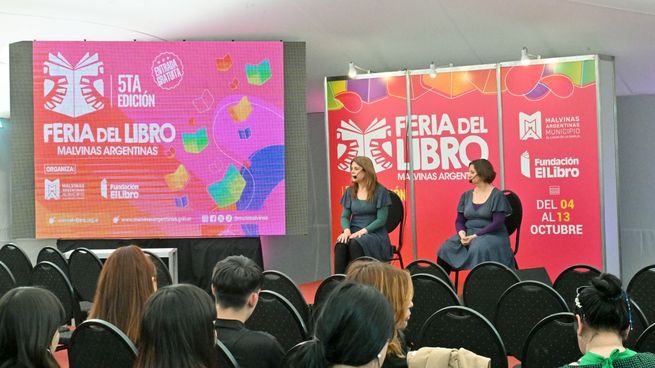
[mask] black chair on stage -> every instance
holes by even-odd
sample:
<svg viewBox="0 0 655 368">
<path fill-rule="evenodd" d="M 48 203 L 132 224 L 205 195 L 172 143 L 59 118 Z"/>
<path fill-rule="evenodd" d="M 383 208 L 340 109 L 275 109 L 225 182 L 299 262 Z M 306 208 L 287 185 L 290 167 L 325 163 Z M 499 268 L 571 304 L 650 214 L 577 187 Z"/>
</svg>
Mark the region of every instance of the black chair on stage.
<svg viewBox="0 0 655 368">
<path fill-rule="evenodd" d="M 305 299 L 300 290 L 292 280 L 282 272 L 273 270 L 267 270 L 263 272 L 264 278 L 262 289 L 274 291 L 285 297 L 296 309 L 305 323 L 306 327 L 310 325 L 310 312 L 309 307 Z"/>
<path fill-rule="evenodd" d="M 156 269 L 157 287 L 160 288 L 165 286 L 172 285 L 173 283 L 172 277 L 167 266 L 163 260 L 158 256 L 151 252 L 143 249 L 144 254 L 150 258 L 154 264 Z"/>
<path fill-rule="evenodd" d="M 331 293 L 339 284 L 345 280 L 346 276 L 343 274 L 333 274 L 322 281 L 315 293 L 314 302 L 312 306 L 312 310 L 313 320 L 315 321 L 319 314 L 322 306 L 325 302 Z"/>
<path fill-rule="evenodd" d="M 30 276 L 32 268 L 32 264 L 29 258 L 24 251 L 12 243 L 7 243 L 0 250 L 0 259 L 11 272 L 14 278 L 17 287 L 24 286 L 28 286 L 30 283 Z"/>
<path fill-rule="evenodd" d="M 650 321 L 655 321 L 655 265 L 650 265 L 640 270 L 633 276 L 628 284 L 627 289 L 628 295 L 641 307 L 645 314 L 646 318 Z"/>
<path fill-rule="evenodd" d="M 65 316 L 65 324 L 72 326 L 80 323 L 84 320 L 84 316 L 80 310 L 80 306 L 75 294 L 74 290 L 70 282 L 64 273 L 59 267 L 49 261 L 44 261 L 37 264 L 32 271 L 31 282 L 32 286 L 43 288 L 52 292 L 59 300 L 64 308 Z M 70 343 L 72 332 L 67 328 L 60 328 L 60 337 L 59 342 L 62 348 L 68 347 Z"/>
<path fill-rule="evenodd" d="M 635 350 L 639 352 L 648 352 L 655 353 L 655 324 L 652 324 L 639 336 L 635 345 Z"/>
<path fill-rule="evenodd" d="M 554 289 L 540 282 L 534 281 L 522 281 L 511 286 L 502 294 L 496 306 L 493 322 L 499 333 L 505 345 L 508 354 L 522 360 L 522 348 L 532 328 L 540 321 L 551 314 L 569 311 L 565 301 Z"/>
<path fill-rule="evenodd" d="M 12 289 L 16 287 L 16 283 L 15 279 L 13 275 L 7 266 L 2 262 L 0 262 L 0 298 L 7 292 Z"/>
<path fill-rule="evenodd" d="M 389 209 L 388 217 L 385 226 L 386 230 L 390 233 L 394 231 L 399 225 L 398 240 L 397 245 L 392 245 L 392 257 L 390 261 L 399 261 L 400 267 L 404 269 L 404 265 L 401 252 L 403 245 L 403 240 L 404 220 L 405 216 L 403 203 L 399 196 L 393 191 L 389 190 L 391 201 L 391 205 Z"/>
<path fill-rule="evenodd" d="M 226 346 L 219 340 L 217 338 L 216 343 L 216 347 L 218 359 L 218 367 L 223 368 L 241 368 L 236 360 L 236 359 Z"/>
<path fill-rule="evenodd" d="M 133 342 L 118 328 L 112 324 L 103 320 L 95 319 L 91 319 L 84 322 L 77 327 L 73 333 L 69 350 L 68 356 L 70 368 L 90 368 L 94 367 L 113 368 L 132 368 L 137 355 L 137 350 Z"/>
<path fill-rule="evenodd" d="M 98 279 L 103 265 L 101 261 L 93 252 L 86 248 L 77 248 L 69 255 L 69 267 L 72 285 L 78 294 L 81 301 L 85 301 L 92 302 L 94 298 Z"/>
<path fill-rule="evenodd" d="M 306 340 L 308 337 L 307 327 L 298 312 L 288 300 L 277 292 L 266 290 L 262 290 L 259 294 L 259 301 L 252 314 L 245 324 L 248 329 L 267 332 L 276 337 L 281 346 L 285 351 L 302 341 Z"/>
<path fill-rule="evenodd" d="M 557 277 L 552 287 L 564 298 L 570 311 L 575 311 L 575 303 L 576 291 L 578 287 L 588 285 L 592 278 L 600 275 L 601 271 L 592 266 L 583 264 L 576 264 L 562 271 Z"/>
<path fill-rule="evenodd" d="M 57 248 L 46 246 L 39 251 L 37 258 L 37 263 L 47 261 L 52 263 L 59 267 L 70 280 L 70 275 L 68 262 L 64 255 Z"/>
<path fill-rule="evenodd" d="M 418 337 L 421 328 L 427 319 L 437 311 L 445 307 L 452 306 L 459 306 L 460 302 L 456 294 L 453 290 L 450 285 L 435 276 L 428 274 L 416 274 L 411 276 L 414 292 L 412 314 L 405 331 L 405 335 L 409 342 L 415 342 Z"/>
<path fill-rule="evenodd" d="M 572 313 L 556 313 L 546 317 L 537 323 L 532 329 L 528 335 L 523 348 L 521 364 L 521 368 L 546 368 L 559 367 L 570 363 L 579 359 L 581 355 L 578 345 L 577 335 L 574 327 L 575 317 Z"/>
<path fill-rule="evenodd" d="M 417 259 L 408 264 L 405 269 L 412 275 L 421 273 L 428 274 L 435 276 L 444 281 L 449 285 L 455 290 L 451 280 L 448 274 L 443 268 L 434 262 L 430 260 L 426 259 Z"/>
<path fill-rule="evenodd" d="M 649 327 L 649 321 L 645 315 L 642 308 L 633 300 L 631 300 L 632 325 L 632 329 L 629 334 L 627 339 L 623 342 L 625 347 L 634 350 L 638 339 L 643 332 Z"/>
<path fill-rule="evenodd" d="M 499 262 L 482 262 L 471 270 L 463 286 L 463 304 L 468 307 L 473 309 L 480 313 L 489 320 L 493 320 L 495 308 L 501 295 L 511 286 L 521 281 L 514 271 Z"/>
<path fill-rule="evenodd" d="M 508 368 L 508 362 L 504 345 L 496 329 L 484 316 L 468 307 L 458 306 L 450 306 L 439 310 L 430 316 L 423 325 L 418 336 L 413 349 L 417 349 L 427 346 L 434 346 L 458 348 L 462 347 L 476 354 L 491 358 L 491 368 Z"/>
</svg>

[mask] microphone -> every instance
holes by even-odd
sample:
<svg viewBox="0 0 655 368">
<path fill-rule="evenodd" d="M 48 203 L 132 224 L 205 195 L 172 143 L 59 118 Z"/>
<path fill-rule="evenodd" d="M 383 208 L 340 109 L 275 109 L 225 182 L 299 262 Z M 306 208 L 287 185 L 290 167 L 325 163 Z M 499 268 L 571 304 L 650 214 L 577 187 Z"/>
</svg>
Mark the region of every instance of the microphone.
<svg viewBox="0 0 655 368">
<path fill-rule="evenodd" d="M 468 181 L 469 183 L 473 183 L 473 179 L 479 175 L 477 174 L 475 174 L 475 175 L 471 177 Z"/>
</svg>

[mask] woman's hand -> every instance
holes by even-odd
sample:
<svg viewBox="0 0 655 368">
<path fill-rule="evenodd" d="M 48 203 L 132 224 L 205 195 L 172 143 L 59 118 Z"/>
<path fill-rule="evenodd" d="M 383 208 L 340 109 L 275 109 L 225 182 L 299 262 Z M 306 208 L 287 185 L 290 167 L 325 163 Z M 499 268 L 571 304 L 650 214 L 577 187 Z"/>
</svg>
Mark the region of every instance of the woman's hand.
<svg viewBox="0 0 655 368">
<path fill-rule="evenodd" d="M 477 235 L 475 234 L 471 234 L 473 235 L 465 236 L 465 237 L 461 239 L 461 244 L 464 246 L 468 246 L 471 242 L 473 239 L 477 238 Z"/>
<path fill-rule="evenodd" d="M 461 229 L 458 233 L 459 237 L 460 237 L 460 241 L 462 241 L 465 237 L 466 239 L 466 232 L 462 230 Z"/>
<path fill-rule="evenodd" d="M 364 235 L 368 233 L 367 229 L 365 228 L 362 229 L 350 235 L 349 239 L 359 238 Z"/>
<path fill-rule="evenodd" d="M 351 234 L 350 229 L 347 229 L 337 237 L 337 242 L 343 243 L 347 243 L 350 238 Z"/>
</svg>

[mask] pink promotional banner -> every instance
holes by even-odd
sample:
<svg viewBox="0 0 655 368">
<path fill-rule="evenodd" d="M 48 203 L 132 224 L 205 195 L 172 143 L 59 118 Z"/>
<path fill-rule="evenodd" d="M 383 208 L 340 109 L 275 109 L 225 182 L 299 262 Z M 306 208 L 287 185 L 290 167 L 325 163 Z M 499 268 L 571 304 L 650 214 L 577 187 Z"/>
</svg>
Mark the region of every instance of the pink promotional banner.
<svg viewBox="0 0 655 368">
<path fill-rule="evenodd" d="M 412 149 L 413 169 L 416 197 L 417 253 L 419 258 L 435 259 L 438 246 L 455 231 L 456 206 L 460 195 L 471 187 L 467 180 L 468 161 L 482 157 L 498 161 L 498 137 L 496 68 L 480 70 L 445 72 L 432 79 L 429 75 L 411 75 L 411 122 L 407 122 L 406 76 L 398 76 L 349 80 L 336 80 L 327 82 L 328 98 L 328 125 L 331 199 L 333 240 L 341 230 L 339 221 L 342 208 L 338 202 L 350 183 L 349 166 L 353 157 L 363 155 L 372 158 L 376 166 L 379 181 L 387 188 L 396 192 L 405 204 L 404 245 L 411 245 L 411 216 L 409 180 L 409 150 Z M 405 260 L 413 259 L 412 246 L 404 246 L 402 253 Z M 407 131 L 412 128 L 412 144 L 408 144 Z M 392 243 L 397 244 L 397 235 L 391 234 Z"/>
<path fill-rule="evenodd" d="M 545 267 L 552 279 L 565 268 L 578 263 L 588 264 L 599 268 L 603 268 L 601 228 L 599 161 L 596 76 L 594 59 L 554 63 L 502 67 L 501 71 L 505 178 L 505 188 L 515 191 L 521 199 L 524 211 L 520 244 L 517 260 L 521 268 Z"/>
<path fill-rule="evenodd" d="M 285 234 L 284 99 L 283 42 L 33 42 L 36 235 L 40 238 L 117 238 L 253 236 Z"/>
</svg>

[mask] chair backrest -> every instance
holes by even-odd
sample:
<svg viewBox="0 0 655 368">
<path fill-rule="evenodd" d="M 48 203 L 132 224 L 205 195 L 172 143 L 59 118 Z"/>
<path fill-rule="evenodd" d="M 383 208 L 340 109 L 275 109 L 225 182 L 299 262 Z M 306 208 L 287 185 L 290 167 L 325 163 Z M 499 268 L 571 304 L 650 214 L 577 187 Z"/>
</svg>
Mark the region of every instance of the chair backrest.
<svg viewBox="0 0 655 368">
<path fill-rule="evenodd" d="M 404 207 L 402 201 L 398 195 L 393 191 L 389 190 L 389 194 L 391 199 L 391 204 L 385 226 L 386 230 L 390 233 L 396 229 L 399 225 L 397 248 L 396 247 L 397 252 L 401 252 L 403 245 L 403 235 L 405 214 Z"/>
<path fill-rule="evenodd" d="M 320 312 L 321 308 L 331 293 L 338 285 L 346 279 L 346 276 L 343 274 L 333 274 L 322 281 L 315 293 L 314 302 L 312 306 L 312 310 L 313 320 L 315 321 L 318 316 Z"/>
<path fill-rule="evenodd" d="M 557 277 L 553 285 L 553 287 L 565 300 L 570 311 L 574 310 L 575 305 L 576 289 L 581 286 L 588 285 L 590 280 L 595 277 L 600 275 L 601 271 L 592 266 L 583 264 L 577 264 L 563 270 Z"/>
<path fill-rule="evenodd" d="M 156 269 L 157 287 L 160 288 L 165 286 L 172 285 L 173 283 L 172 277 L 167 266 L 160 257 L 153 253 L 147 250 L 143 250 L 144 254 L 149 257 L 154 264 Z"/>
<path fill-rule="evenodd" d="M 56 265 L 48 261 L 43 261 L 33 267 L 31 283 L 33 286 L 40 287 L 50 291 L 59 299 L 64 309 L 67 321 L 74 319 L 75 324 L 81 323 L 83 318 L 80 311 L 80 307 L 73 288 L 70 282 L 62 270 Z"/>
<path fill-rule="evenodd" d="M 430 316 L 422 327 L 414 347 L 416 349 L 427 346 L 434 346 L 458 348 L 462 347 L 477 354 L 490 358 L 492 368 L 508 368 L 508 362 L 504 345 L 497 331 L 488 319 L 472 309 L 461 306 L 450 306 L 441 309 Z"/>
<path fill-rule="evenodd" d="M 290 302 L 284 297 L 276 292 L 268 290 L 262 290 L 259 294 L 259 300 L 252 314 L 245 324 L 248 329 L 267 332 L 275 337 L 285 351 L 302 341 L 306 340 L 308 336 L 307 328 L 299 314 Z"/>
<path fill-rule="evenodd" d="M 635 345 L 635 350 L 639 352 L 648 352 L 655 353 L 655 323 L 651 325 L 639 336 Z"/>
<path fill-rule="evenodd" d="M 551 314 L 569 311 L 563 298 L 552 288 L 543 283 L 535 281 L 522 281 L 511 286 L 501 295 L 495 310 L 493 322 L 505 344 L 507 353 L 521 360 L 522 348 L 531 329 L 540 321 Z"/>
<path fill-rule="evenodd" d="M 455 306 L 460 305 L 460 301 L 450 285 L 433 275 L 420 273 L 411 276 L 413 286 L 414 290 L 412 314 L 405 331 L 408 341 L 412 342 L 416 341 L 421 328 L 425 322 L 432 314 L 441 309 L 448 306 Z"/>
<path fill-rule="evenodd" d="M 479 312 L 486 318 L 491 321 L 494 315 L 494 311 L 500 297 L 509 287 L 519 282 L 520 279 L 514 270 L 500 263 L 490 261 L 480 263 L 471 270 L 465 281 L 463 288 L 463 299 L 464 305 Z"/>
<path fill-rule="evenodd" d="M 71 343 L 68 354 L 70 368 L 89 368 L 93 367 L 114 368 L 123 368 L 132 367 L 137 355 L 137 350 L 133 342 L 119 329 L 110 323 L 103 320 L 95 319 L 90 319 L 79 325 L 72 334 Z"/>
<path fill-rule="evenodd" d="M 41 262 L 46 261 L 50 262 L 58 266 L 70 280 L 70 276 L 68 262 L 65 257 L 57 248 L 46 246 L 39 251 L 37 258 L 37 263 Z"/>
<path fill-rule="evenodd" d="M 454 289 L 452 282 L 448 274 L 443 268 L 434 262 L 430 260 L 426 259 L 417 259 L 408 264 L 405 268 L 412 275 L 421 273 L 428 274 L 435 276 L 444 281 Z"/>
<path fill-rule="evenodd" d="M 645 315 L 643 309 L 633 300 L 631 300 L 631 310 L 633 322 L 632 329 L 629 334 L 627 339 L 623 342 L 625 347 L 634 350 L 637 341 L 639 337 L 649 326 L 649 321 Z"/>
<path fill-rule="evenodd" d="M 274 291 L 285 297 L 296 309 L 305 323 L 308 327 L 310 323 L 310 312 L 309 307 L 305 299 L 300 290 L 292 280 L 288 276 L 281 272 L 273 270 L 267 270 L 263 272 L 264 278 L 262 289 Z"/>
<path fill-rule="evenodd" d="M 16 283 L 15 279 L 13 275 L 7 266 L 2 262 L 0 262 L 0 298 L 7 292 L 12 289 L 16 287 Z"/>
<path fill-rule="evenodd" d="M 30 275 L 32 268 L 32 264 L 29 258 L 24 251 L 12 243 L 7 243 L 0 250 L 0 262 L 3 262 L 11 272 L 14 277 L 17 287 L 30 285 Z"/>
<path fill-rule="evenodd" d="M 514 254 L 517 254 L 519 245 L 520 231 L 522 220 L 523 211 L 522 206 L 520 199 L 517 194 L 510 190 L 503 190 L 503 193 L 507 199 L 512 209 L 512 213 L 505 218 L 505 225 L 510 236 L 516 232 L 515 239 Z"/>
<path fill-rule="evenodd" d="M 556 313 L 548 316 L 537 323 L 529 333 L 523 348 L 521 366 L 523 368 L 549 368 L 562 366 L 577 360 L 581 355 L 574 326 L 575 316 L 571 313 Z"/>
<path fill-rule="evenodd" d="M 218 361 L 218 367 L 225 368 L 240 368 L 240 367 L 236 359 L 233 355 L 229 350 L 220 340 L 216 339 L 216 346 Z"/>
<path fill-rule="evenodd" d="M 627 291 L 629 296 L 641 307 L 645 314 L 646 318 L 650 321 L 655 321 L 655 264 L 643 268 L 640 270 L 633 276 L 628 284 Z"/>
<path fill-rule="evenodd" d="M 71 283 L 79 295 L 81 300 L 92 302 L 94 298 L 98 279 L 102 269 L 102 263 L 98 257 L 93 252 L 86 248 L 77 248 L 69 255 L 69 268 L 71 279 Z"/>
</svg>

